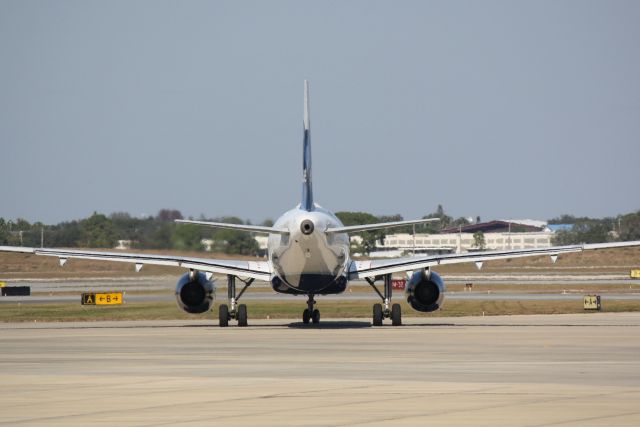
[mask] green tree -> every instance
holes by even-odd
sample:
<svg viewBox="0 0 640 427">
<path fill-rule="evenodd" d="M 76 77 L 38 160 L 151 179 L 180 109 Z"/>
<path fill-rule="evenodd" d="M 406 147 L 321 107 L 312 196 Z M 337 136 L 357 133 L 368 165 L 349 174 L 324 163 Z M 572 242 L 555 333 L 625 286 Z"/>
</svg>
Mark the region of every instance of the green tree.
<svg viewBox="0 0 640 427">
<path fill-rule="evenodd" d="M 446 214 L 442 205 L 438 204 L 436 211 L 427 215 L 423 216 L 423 219 L 436 218 L 440 221 L 429 223 L 423 224 L 419 226 L 416 226 L 416 233 L 426 233 L 433 234 L 444 228 L 450 227 L 452 225 L 453 219 L 452 217 Z"/>
<path fill-rule="evenodd" d="M 183 250 L 195 250 L 200 251 L 204 249 L 201 242 L 202 238 L 202 227 L 194 224 L 181 224 L 173 228 L 173 232 L 171 236 L 171 244 L 174 249 Z"/>
<path fill-rule="evenodd" d="M 259 252 L 259 246 L 252 234 L 248 232 L 228 229 L 220 229 L 215 236 L 215 250 L 221 252 L 228 254 L 255 255 Z"/>
<path fill-rule="evenodd" d="M 474 247 L 478 248 L 480 250 L 484 250 L 486 245 L 484 233 L 481 230 L 477 231 L 473 234 L 474 243 Z"/>
<path fill-rule="evenodd" d="M 557 230 L 553 236 L 552 241 L 552 245 L 560 246 L 576 244 L 580 243 L 577 235 L 578 234 L 571 230 Z"/>
<path fill-rule="evenodd" d="M 144 222 L 149 220 L 131 217 L 127 212 L 116 212 L 109 215 L 109 217 L 119 238 L 132 241 L 132 245 L 136 242 L 140 242 L 142 235 L 142 231 L 144 227 Z"/>
<path fill-rule="evenodd" d="M 571 224 L 582 223 L 591 221 L 591 218 L 585 217 L 577 217 L 573 215 L 568 214 L 564 214 L 559 217 L 553 218 L 547 221 L 549 225 L 550 224 Z"/>
<path fill-rule="evenodd" d="M 29 229 L 23 233 L 23 245 L 31 247 L 40 247 L 41 241 L 41 237 L 44 231 L 45 237 L 47 233 L 46 231 L 48 227 L 41 222 L 38 221 L 30 225 Z M 48 244 L 46 240 L 44 244 Z"/>
<path fill-rule="evenodd" d="M 8 230 L 8 225 L 6 221 L 2 218 L 0 216 L 0 245 L 7 245 L 8 243 L 8 235 L 9 237 Z"/>
<path fill-rule="evenodd" d="M 561 230 L 556 233 L 553 239 L 553 245 L 567 245 L 587 243 L 601 243 L 613 240 L 611 232 L 613 229 L 614 220 L 611 218 L 596 219 L 588 218 L 575 218 L 575 222 L 570 230 Z M 569 216 L 566 215 L 562 217 L 567 220 Z"/>
<path fill-rule="evenodd" d="M 82 227 L 78 221 L 73 221 L 69 222 L 63 222 L 53 226 L 48 227 L 45 244 L 49 247 L 70 247 L 81 246 L 82 233 Z"/>
<path fill-rule="evenodd" d="M 117 237 L 113 223 L 105 215 L 94 212 L 92 216 L 80 222 L 81 230 L 81 237 L 78 245 L 85 247 L 104 248 L 113 248 L 116 242 Z"/>
<path fill-rule="evenodd" d="M 156 217 L 157 220 L 163 222 L 172 222 L 177 219 L 183 219 L 183 217 L 180 211 L 179 210 L 171 209 L 161 209 L 158 213 Z"/>
<path fill-rule="evenodd" d="M 459 217 L 451 222 L 449 225 L 449 227 L 456 227 L 469 225 L 470 223 L 468 219 L 464 217 Z"/>
<path fill-rule="evenodd" d="M 168 249 L 173 247 L 172 237 L 177 227 L 175 223 L 167 222 L 160 222 L 152 219 L 149 229 L 148 227 L 142 234 L 140 243 L 140 247 L 146 248 L 163 249 Z"/>
<path fill-rule="evenodd" d="M 640 240 L 640 211 L 624 215 L 619 218 L 619 234 L 620 240 L 624 241 L 635 240 Z"/>
</svg>

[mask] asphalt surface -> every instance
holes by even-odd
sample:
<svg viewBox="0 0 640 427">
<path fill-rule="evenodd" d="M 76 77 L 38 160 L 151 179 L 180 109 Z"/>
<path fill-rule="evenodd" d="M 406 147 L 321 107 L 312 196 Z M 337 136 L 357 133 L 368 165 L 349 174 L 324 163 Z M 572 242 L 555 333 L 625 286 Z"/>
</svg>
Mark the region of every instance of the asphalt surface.
<svg viewBox="0 0 640 427">
<path fill-rule="evenodd" d="M 325 321 L 317 326 L 287 320 L 253 321 L 248 328 L 219 328 L 205 321 L 164 321 L 24 324 L 0 324 L 0 425 L 61 426 L 112 425 L 126 426 L 209 425 L 403 426 L 408 425 L 541 426 L 640 426 L 640 313 L 594 313 L 577 315 L 404 319 L 406 326 L 374 328 L 360 319 Z"/>
</svg>

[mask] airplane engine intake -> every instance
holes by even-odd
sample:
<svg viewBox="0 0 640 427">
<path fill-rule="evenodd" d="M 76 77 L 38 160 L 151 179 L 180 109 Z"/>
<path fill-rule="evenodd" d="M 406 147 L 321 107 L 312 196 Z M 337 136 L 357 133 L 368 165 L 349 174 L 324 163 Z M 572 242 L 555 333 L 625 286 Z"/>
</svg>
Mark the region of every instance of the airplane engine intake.
<svg viewBox="0 0 640 427">
<path fill-rule="evenodd" d="M 422 312 L 431 312 L 440 308 L 444 299 L 445 285 L 441 277 L 436 273 L 429 270 L 422 269 L 414 272 L 408 282 L 405 288 L 405 292 L 407 296 L 407 302 L 416 310 Z"/>
<path fill-rule="evenodd" d="M 178 281 L 175 292 L 177 301 L 179 307 L 186 312 L 195 314 L 199 313 L 203 313 L 211 309 L 213 304 L 215 287 L 213 281 L 207 279 L 205 273 L 198 272 L 184 274 Z"/>
</svg>

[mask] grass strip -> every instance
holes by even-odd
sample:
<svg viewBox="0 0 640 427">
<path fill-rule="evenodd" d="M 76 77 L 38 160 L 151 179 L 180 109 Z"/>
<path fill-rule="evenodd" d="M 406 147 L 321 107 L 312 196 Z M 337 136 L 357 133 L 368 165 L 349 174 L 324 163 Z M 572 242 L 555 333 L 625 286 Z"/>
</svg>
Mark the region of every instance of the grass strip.
<svg viewBox="0 0 640 427">
<path fill-rule="evenodd" d="M 83 306 L 71 303 L 51 304 L 1 304 L 0 309 L 0 322 L 44 322 L 130 320 L 167 320 L 190 319 L 210 319 L 217 324 L 217 303 L 213 311 L 198 315 L 193 315 L 182 312 L 175 303 L 165 302 L 133 302 L 120 306 Z M 451 300 L 445 302 L 443 309 L 430 313 L 420 313 L 410 308 L 406 302 L 401 302 L 403 315 L 410 317 L 478 316 L 583 313 L 582 301 L 483 301 Z M 249 319 L 296 319 L 301 317 L 305 305 L 281 301 L 251 301 L 248 305 Z M 321 301 L 317 306 L 321 311 L 323 319 L 356 318 L 370 318 L 372 314 L 372 301 Z M 604 299 L 602 312 L 627 312 L 640 311 L 640 301 L 608 301 Z"/>
</svg>

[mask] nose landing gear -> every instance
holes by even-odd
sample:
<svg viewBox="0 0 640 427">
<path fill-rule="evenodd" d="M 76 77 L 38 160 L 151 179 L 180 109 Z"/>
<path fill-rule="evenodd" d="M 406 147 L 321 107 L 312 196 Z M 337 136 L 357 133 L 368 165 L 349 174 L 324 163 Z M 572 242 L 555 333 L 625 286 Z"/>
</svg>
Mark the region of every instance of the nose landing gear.
<svg viewBox="0 0 640 427">
<path fill-rule="evenodd" d="M 308 308 L 303 311 L 303 323 L 308 324 L 310 321 L 317 325 L 320 321 L 320 313 L 318 309 L 313 308 L 316 302 L 313 294 L 309 294 L 307 304 Z"/>
</svg>

